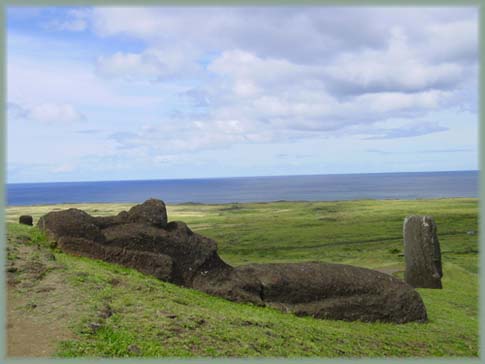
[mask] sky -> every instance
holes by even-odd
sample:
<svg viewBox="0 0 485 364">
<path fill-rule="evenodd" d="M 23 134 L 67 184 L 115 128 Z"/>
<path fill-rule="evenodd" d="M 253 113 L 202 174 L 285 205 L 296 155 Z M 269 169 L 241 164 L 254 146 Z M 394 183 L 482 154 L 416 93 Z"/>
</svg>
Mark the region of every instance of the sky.
<svg viewBox="0 0 485 364">
<path fill-rule="evenodd" d="M 7 13 L 7 176 L 9 183 L 68 181 L 128 180 L 317 174 L 466 170 L 478 170 L 478 9 L 473 7 L 433 8 L 314 7 L 146 7 L 142 8 L 88 7 L 9 7 Z"/>
</svg>

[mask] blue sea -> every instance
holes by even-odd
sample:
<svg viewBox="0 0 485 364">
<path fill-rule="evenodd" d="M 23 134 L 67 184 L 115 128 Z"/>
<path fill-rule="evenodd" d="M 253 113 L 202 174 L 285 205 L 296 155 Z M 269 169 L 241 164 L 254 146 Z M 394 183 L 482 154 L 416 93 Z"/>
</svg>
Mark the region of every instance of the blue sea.
<svg viewBox="0 0 485 364">
<path fill-rule="evenodd" d="M 152 197 L 161 199 L 170 204 L 184 203 L 188 202 L 197 203 L 264 202 L 285 200 L 290 201 L 321 201 L 375 199 L 411 199 L 461 197 L 478 197 L 479 171 L 453 171 L 451 172 L 355 174 L 327 175 L 314 175 L 193 179 L 84 182 L 30 183 L 7 184 L 7 204 L 11 206 L 68 203 L 101 202 L 109 203 L 120 202 L 138 203 Z"/>
</svg>

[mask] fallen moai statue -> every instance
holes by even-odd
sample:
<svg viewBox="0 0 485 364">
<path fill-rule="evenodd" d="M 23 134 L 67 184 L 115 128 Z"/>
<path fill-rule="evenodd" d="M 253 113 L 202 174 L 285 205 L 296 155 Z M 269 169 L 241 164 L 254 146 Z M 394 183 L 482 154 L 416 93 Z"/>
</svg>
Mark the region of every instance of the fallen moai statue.
<svg viewBox="0 0 485 364">
<path fill-rule="evenodd" d="M 94 217 L 78 209 L 50 212 L 39 219 L 38 225 L 64 252 L 103 260 L 131 267 L 165 281 L 192 288 L 238 302 L 249 302 L 257 305 L 274 307 L 281 310 L 323 319 L 358 320 L 369 322 L 378 321 L 401 323 L 427 320 L 426 309 L 419 294 L 405 282 L 384 273 L 346 265 L 314 262 L 283 264 L 255 264 L 233 267 L 225 263 L 217 253 L 217 246 L 215 241 L 192 232 L 184 222 L 168 222 L 164 201 L 151 199 L 115 216 L 107 217 Z"/>
<path fill-rule="evenodd" d="M 428 216 L 409 216 L 404 221 L 403 227 L 404 249 L 406 268 L 404 278 L 407 283 L 416 288 L 433 288 L 442 289 L 441 279 L 443 275 L 442 268 L 440 246 L 437 234 L 437 227 L 432 217 Z"/>
</svg>

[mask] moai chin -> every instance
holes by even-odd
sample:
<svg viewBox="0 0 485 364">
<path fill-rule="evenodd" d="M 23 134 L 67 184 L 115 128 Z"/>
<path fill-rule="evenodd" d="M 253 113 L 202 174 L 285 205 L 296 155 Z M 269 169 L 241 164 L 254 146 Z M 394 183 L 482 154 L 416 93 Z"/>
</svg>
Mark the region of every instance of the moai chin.
<svg viewBox="0 0 485 364">
<path fill-rule="evenodd" d="M 416 288 L 442 288 L 441 279 L 443 274 L 442 270 L 440 246 L 437 234 L 437 227 L 432 217 L 428 216 L 409 216 L 404 221 L 403 229 L 404 243 L 404 254 L 406 267 L 404 277 L 407 283 Z"/>
</svg>

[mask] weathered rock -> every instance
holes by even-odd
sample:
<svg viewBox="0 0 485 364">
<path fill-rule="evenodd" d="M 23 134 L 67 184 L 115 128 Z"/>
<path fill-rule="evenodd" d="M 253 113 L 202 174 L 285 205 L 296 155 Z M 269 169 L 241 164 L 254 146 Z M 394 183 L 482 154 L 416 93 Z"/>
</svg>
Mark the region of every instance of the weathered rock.
<svg viewBox="0 0 485 364">
<path fill-rule="evenodd" d="M 104 236 L 101 232 L 100 228 L 96 225 L 96 219 L 82 210 L 71 208 L 72 209 L 51 212 L 41 217 L 38 222 L 38 226 L 41 230 L 45 231 L 49 239 L 56 241 L 62 237 L 80 237 L 89 240 L 100 242 L 105 240 Z"/>
<path fill-rule="evenodd" d="M 210 239 L 194 233 L 183 223 L 179 222 L 171 222 L 166 229 L 155 228 L 154 226 L 146 225 L 139 223 L 131 223 L 120 225 L 112 226 L 103 230 L 106 240 L 107 245 L 131 250 L 146 251 L 158 254 L 163 254 L 171 257 L 173 264 L 171 282 L 185 286 L 191 287 L 194 275 L 202 269 L 207 270 L 213 270 L 219 265 L 225 265 L 225 263 L 218 259 L 216 243 Z"/>
<path fill-rule="evenodd" d="M 442 288 L 441 279 L 443 274 L 442 270 L 440 246 L 437 234 L 437 227 L 432 217 L 428 216 L 410 216 L 405 219 L 403 228 L 404 242 L 404 251 L 406 267 L 405 274 L 405 281 L 415 288 Z"/>
<path fill-rule="evenodd" d="M 318 263 L 278 264 L 253 264 L 234 268 L 227 264 L 218 256 L 216 243 L 212 240 L 195 233 L 184 223 L 178 221 L 167 223 L 165 203 L 152 199 L 116 216 L 106 217 L 93 217 L 81 210 L 73 209 L 48 213 L 39 220 L 38 226 L 49 234 L 50 238 L 56 241 L 59 248 L 66 252 L 128 266 L 166 281 L 193 288 L 237 302 L 249 302 L 257 305 L 273 307 L 300 315 L 308 315 L 320 318 L 347 320 L 402 322 L 426 321 L 426 310 L 418 293 L 407 284 L 389 275 L 366 269 L 343 265 Z"/>
<path fill-rule="evenodd" d="M 63 236 L 58 241 L 58 247 L 65 252 L 70 254 L 103 260 L 111 263 L 115 263 L 136 269 L 140 272 L 154 276 L 161 280 L 170 281 L 172 273 L 172 261 L 170 257 L 166 255 L 142 251 L 120 248 L 121 247 L 106 246 L 87 239 Z"/>
<path fill-rule="evenodd" d="M 226 265 L 225 266 L 210 270 L 201 270 L 194 278 L 192 287 L 196 289 L 207 293 L 213 295 L 219 296 L 235 302 L 247 302 L 261 306 L 265 305 L 262 295 L 262 284 L 259 278 L 250 272 L 246 271 Z"/>
<path fill-rule="evenodd" d="M 252 264 L 238 267 L 228 274 L 225 279 L 221 279 L 221 275 L 194 280 L 194 288 L 235 301 L 246 302 L 273 307 L 286 312 L 292 312 L 297 315 L 312 316 L 316 318 L 372 322 L 379 321 L 401 323 L 416 321 L 425 322 L 427 318 L 425 306 L 418 293 L 406 283 L 390 275 L 367 269 L 346 265 L 315 262 L 301 263 Z"/>
<path fill-rule="evenodd" d="M 33 224 L 33 220 L 32 216 L 28 215 L 21 215 L 19 218 L 19 224 L 22 224 L 32 226 Z"/>
<path fill-rule="evenodd" d="M 167 223 L 167 215 L 165 203 L 163 201 L 155 199 L 150 199 L 139 205 L 134 206 L 129 210 L 127 215 L 128 221 L 135 223 L 141 223 L 153 225 L 153 226 L 162 228 L 166 227 Z"/>
<path fill-rule="evenodd" d="M 122 212 L 116 216 L 100 217 L 93 217 L 81 210 L 75 209 L 51 212 L 40 218 L 38 226 L 47 233 L 50 239 L 54 240 L 61 249 L 66 252 L 120 264 L 135 268 L 145 273 L 153 275 L 160 279 L 181 285 L 191 287 L 193 278 L 202 268 L 207 271 L 226 264 L 217 256 L 217 244 L 212 240 L 192 232 L 184 222 L 176 222 L 166 223 L 166 210 L 163 201 L 149 200 L 141 205 L 134 206 L 129 212 Z"/>
<path fill-rule="evenodd" d="M 108 227 L 127 223 L 128 221 L 128 213 L 125 211 L 121 211 L 118 215 L 114 216 L 110 216 L 94 217 L 95 224 L 101 229 L 107 228 Z"/>
</svg>

